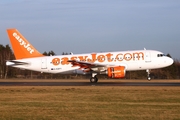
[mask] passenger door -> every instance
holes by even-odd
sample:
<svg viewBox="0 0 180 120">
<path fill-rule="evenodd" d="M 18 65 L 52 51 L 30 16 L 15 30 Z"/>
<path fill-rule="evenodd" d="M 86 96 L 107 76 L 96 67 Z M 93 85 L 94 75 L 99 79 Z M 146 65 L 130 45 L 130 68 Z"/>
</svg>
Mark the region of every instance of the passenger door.
<svg viewBox="0 0 180 120">
<path fill-rule="evenodd" d="M 151 62 L 151 56 L 150 52 L 146 52 L 145 55 L 145 62 Z"/>
</svg>

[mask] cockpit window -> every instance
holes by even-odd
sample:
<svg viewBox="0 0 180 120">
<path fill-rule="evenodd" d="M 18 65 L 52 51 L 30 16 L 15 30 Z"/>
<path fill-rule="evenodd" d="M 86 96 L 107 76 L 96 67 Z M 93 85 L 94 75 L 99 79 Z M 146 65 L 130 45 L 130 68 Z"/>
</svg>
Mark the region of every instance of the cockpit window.
<svg viewBox="0 0 180 120">
<path fill-rule="evenodd" d="M 165 54 L 157 54 L 157 57 L 161 57 L 166 56 Z"/>
</svg>

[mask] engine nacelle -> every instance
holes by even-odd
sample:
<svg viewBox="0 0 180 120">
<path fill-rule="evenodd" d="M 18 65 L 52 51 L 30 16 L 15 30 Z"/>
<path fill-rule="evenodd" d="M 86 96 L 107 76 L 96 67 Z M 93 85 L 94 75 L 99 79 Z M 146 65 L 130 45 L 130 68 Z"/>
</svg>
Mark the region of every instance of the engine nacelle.
<svg viewBox="0 0 180 120">
<path fill-rule="evenodd" d="M 124 78 L 125 76 L 125 67 L 123 66 L 120 66 L 116 67 L 109 67 L 107 71 L 108 73 L 107 72 L 108 76 L 108 77 L 113 78 Z"/>
</svg>

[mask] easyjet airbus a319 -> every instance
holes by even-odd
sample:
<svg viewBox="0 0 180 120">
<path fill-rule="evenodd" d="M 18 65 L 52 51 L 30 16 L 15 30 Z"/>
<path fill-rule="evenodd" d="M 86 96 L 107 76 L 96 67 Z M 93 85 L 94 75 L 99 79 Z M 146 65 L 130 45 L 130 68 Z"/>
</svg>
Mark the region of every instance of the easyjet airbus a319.
<svg viewBox="0 0 180 120">
<path fill-rule="evenodd" d="M 124 78 L 127 71 L 146 70 L 148 80 L 150 80 L 150 69 L 154 69 L 161 68 L 169 66 L 173 63 L 173 59 L 170 58 L 166 56 L 161 52 L 153 50 L 145 50 L 147 49 L 141 50 L 126 51 L 108 52 L 97 53 L 81 54 L 62 55 L 54 56 L 45 56 L 38 52 L 21 34 L 18 30 L 14 29 L 8 29 L 7 32 L 13 49 L 16 60 L 7 60 L 6 65 L 19 68 L 36 71 L 47 73 L 51 73 L 74 74 L 91 74 L 90 82 L 96 83 L 98 80 L 97 74 L 107 74 L 108 77 L 113 78 Z"/>
</svg>

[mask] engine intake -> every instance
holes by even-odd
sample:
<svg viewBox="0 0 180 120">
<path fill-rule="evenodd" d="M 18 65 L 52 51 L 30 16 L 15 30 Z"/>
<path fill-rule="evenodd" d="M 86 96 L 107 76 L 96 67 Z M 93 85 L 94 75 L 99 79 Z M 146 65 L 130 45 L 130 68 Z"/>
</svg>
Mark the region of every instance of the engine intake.
<svg viewBox="0 0 180 120">
<path fill-rule="evenodd" d="M 123 66 L 120 66 L 116 67 L 110 67 L 109 66 L 108 71 L 107 75 L 108 73 L 108 77 L 113 78 L 124 78 L 125 76 L 125 67 Z"/>
</svg>

